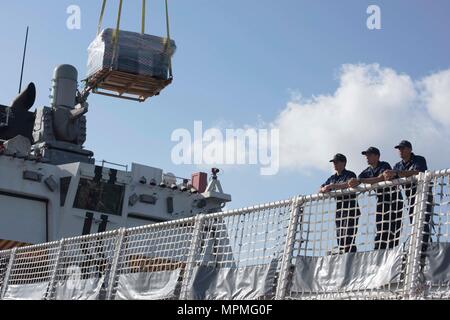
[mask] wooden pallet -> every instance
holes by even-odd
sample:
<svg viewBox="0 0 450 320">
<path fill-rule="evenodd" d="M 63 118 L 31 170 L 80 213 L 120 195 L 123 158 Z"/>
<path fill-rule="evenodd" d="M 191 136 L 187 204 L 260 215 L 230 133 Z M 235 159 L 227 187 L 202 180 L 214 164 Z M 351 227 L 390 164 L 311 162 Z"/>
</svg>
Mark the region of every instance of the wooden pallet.
<svg viewBox="0 0 450 320">
<path fill-rule="evenodd" d="M 151 97 L 159 95 L 162 90 L 170 84 L 172 83 L 172 78 L 165 80 L 147 76 L 128 73 L 110 69 L 102 69 L 85 80 L 86 84 L 86 91 L 92 91 L 93 93 L 142 102 Z"/>
</svg>

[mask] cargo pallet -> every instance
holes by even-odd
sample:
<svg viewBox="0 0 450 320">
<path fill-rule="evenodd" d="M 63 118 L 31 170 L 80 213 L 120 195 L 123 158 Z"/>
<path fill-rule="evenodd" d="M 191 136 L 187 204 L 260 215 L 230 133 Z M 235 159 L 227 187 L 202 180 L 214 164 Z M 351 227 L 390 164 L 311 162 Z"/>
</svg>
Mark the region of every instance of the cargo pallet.
<svg viewBox="0 0 450 320">
<path fill-rule="evenodd" d="M 129 73 L 111 69 L 103 69 L 84 80 L 86 83 L 86 87 L 85 91 L 103 95 L 136 101 L 143 102 L 147 99 L 154 96 L 158 96 L 163 89 L 172 83 L 173 78 L 161 79 L 149 76 Z"/>
</svg>

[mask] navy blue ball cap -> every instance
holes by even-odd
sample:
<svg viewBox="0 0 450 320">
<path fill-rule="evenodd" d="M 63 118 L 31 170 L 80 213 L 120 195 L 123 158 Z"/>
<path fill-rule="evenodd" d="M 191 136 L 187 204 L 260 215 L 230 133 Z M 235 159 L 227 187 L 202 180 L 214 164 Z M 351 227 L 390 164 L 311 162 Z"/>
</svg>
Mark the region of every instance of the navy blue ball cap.
<svg viewBox="0 0 450 320">
<path fill-rule="evenodd" d="M 332 160 L 329 161 L 331 162 L 347 162 L 347 159 L 345 155 L 339 153 L 335 155 Z"/>
<path fill-rule="evenodd" d="M 380 155 L 380 150 L 378 148 L 374 147 L 369 147 L 368 149 L 362 152 L 362 156 L 363 155 L 371 154 Z"/>
<path fill-rule="evenodd" d="M 405 140 L 401 141 L 396 147 L 395 145 L 395 149 L 406 148 L 404 147 L 411 149 L 412 149 L 412 145 L 409 141 Z"/>
</svg>

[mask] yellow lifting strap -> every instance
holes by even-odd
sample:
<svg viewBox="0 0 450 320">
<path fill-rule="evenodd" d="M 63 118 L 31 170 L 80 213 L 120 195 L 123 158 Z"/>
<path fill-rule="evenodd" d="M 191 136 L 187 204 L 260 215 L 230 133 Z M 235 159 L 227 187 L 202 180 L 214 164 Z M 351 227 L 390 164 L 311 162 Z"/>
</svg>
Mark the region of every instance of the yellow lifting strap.
<svg viewBox="0 0 450 320">
<path fill-rule="evenodd" d="M 101 31 L 102 24 L 105 11 L 107 2 L 107 0 L 103 0 L 102 9 L 101 7 L 101 12 L 98 25 L 97 35 L 99 35 Z"/>
<path fill-rule="evenodd" d="M 107 0 L 103 0 L 100 17 L 99 20 L 98 26 L 97 35 L 100 34 L 104 16 L 105 11 L 107 2 Z M 145 32 L 145 28 L 146 10 L 146 0 L 142 0 L 142 34 L 146 33 Z"/>
<path fill-rule="evenodd" d="M 142 28 L 141 33 L 144 34 L 145 34 L 145 28 L 146 12 L 146 0 L 142 0 Z"/>
<path fill-rule="evenodd" d="M 123 4 L 123 0 L 120 0 L 118 13 L 117 20 L 116 28 L 113 34 L 113 52 L 112 61 L 113 63 L 116 61 L 116 57 L 117 51 L 118 42 L 120 27 L 121 17 Z"/>
<path fill-rule="evenodd" d="M 113 43 L 114 47 L 117 45 L 118 41 L 119 33 L 120 29 L 121 17 L 123 4 L 123 0 L 120 0 L 118 14 L 117 19 L 116 30 L 114 31 L 113 38 Z"/>
</svg>

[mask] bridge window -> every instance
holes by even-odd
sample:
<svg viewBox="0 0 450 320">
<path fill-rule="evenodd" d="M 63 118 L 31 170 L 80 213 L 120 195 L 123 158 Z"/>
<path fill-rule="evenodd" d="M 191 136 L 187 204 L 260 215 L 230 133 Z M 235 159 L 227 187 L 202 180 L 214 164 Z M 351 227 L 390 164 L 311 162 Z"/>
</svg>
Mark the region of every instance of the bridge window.
<svg viewBox="0 0 450 320">
<path fill-rule="evenodd" d="M 114 215 L 121 215 L 122 211 L 125 190 L 124 186 L 109 183 L 93 181 L 85 178 L 81 178 L 79 184 L 74 203 L 74 208 L 93 211 L 103 213 Z"/>
</svg>

